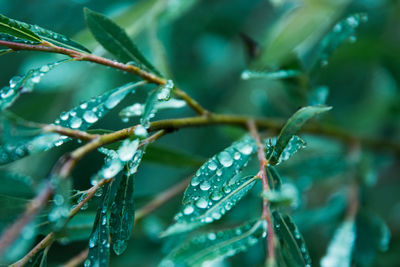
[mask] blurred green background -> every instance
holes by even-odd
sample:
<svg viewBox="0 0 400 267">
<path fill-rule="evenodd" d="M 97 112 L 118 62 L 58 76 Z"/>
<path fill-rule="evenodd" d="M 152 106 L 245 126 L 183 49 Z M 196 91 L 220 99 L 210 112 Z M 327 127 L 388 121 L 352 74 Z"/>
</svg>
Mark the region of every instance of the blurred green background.
<svg viewBox="0 0 400 267">
<path fill-rule="evenodd" d="M 62 33 L 83 44 L 96 53 L 110 57 L 95 41 L 86 28 L 82 10 L 85 6 L 110 17 L 127 30 L 139 47 L 158 68 L 209 110 L 222 113 L 248 114 L 253 116 L 287 118 L 302 106 L 312 104 L 321 87 L 325 86 L 322 92 L 328 92 L 326 103 L 334 109 L 320 119 L 355 134 L 400 141 L 400 52 L 400 2 L 385 0 L 310 0 L 306 1 L 274 0 L 144 0 L 140 1 L 72 0 L 0 0 L 0 12 L 6 16 Z M 355 178 L 360 181 L 362 209 L 369 216 L 379 215 L 389 227 L 391 234 L 389 249 L 383 253 L 376 249 L 383 238 L 374 227 L 365 227 L 355 262 L 356 266 L 399 266 L 400 236 L 399 159 L 392 154 L 362 149 L 359 160 L 354 164 L 347 146 L 330 139 L 313 136 L 303 136 L 309 145 L 292 159 L 278 168 L 287 181 L 296 185 L 300 196 L 298 206 L 290 210 L 303 233 L 315 267 L 324 254 L 335 229 L 344 216 L 348 186 Z M 57 68 L 44 77 L 33 93 L 22 96 L 12 108 L 15 113 L 29 120 L 46 123 L 52 122 L 62 111 L 67 110 L 85 100 L 138 78 L 104 67 L 85 62 L 69 62 Z M 179 208 L 180 195 L 136 225 L 133 236 L 126 252 L 121 256 L 111 258 L 111 266 L 155 266 L 169 249 L 156 235 L 168 225 Z M 227 146 L 245 132 L 235 128 L 223 126 L 181 130 L 162 138 L 158 143 L 165 147 L 188 153 L 200 160 L 207 159 Z M 140 168 L 135 180 L 136 207 L 140 208 L 160 192 L 193 173 L 196 168 L 188 166 L 174 166 L 152 161 L 150 155 Z M 34 188 L 48 173 L 60 155 L 80 145 L 74 141 L 42 154 L 37 154 L 0 168 L 31 176 Z M 11 77 L 65 57 L 57 55 L 34 52 L 17 52 L 0 56 L 0 85 L 7 85 Z M 363 13 L 369 18 L 359 22 L 357 29 L 327 56 L 318 54 L 318 47 L 336 23 L 354 13 Z M 254 191 L 214 227 L 229 226 L 259 215 L 261 200 Z M 102 165 L 101 153 L 92 153 L 79 164 L 73 174 L 75 188 L 83 190 L 90 187 L 89 177 Z M 133 125 L 138 121 L 121 122 L 117 113 L 126 105 L 145 101 L 146 91 L 142 90 L 125 101 L 92 128 L 110 129 L 114 130 Z M 249 68 L 260 70 L 293 69 L 304 71 L 300 79 L 241 79 L 241 72 Z M 50 265 L 65 262 L 87 246 L 87 241 L 57 243 L 50 249 L 48 261 Z M 257 266 L 263 263 L 265 249 L 262 243 L 249 250 L 223 262 L 219 266 Z M 251 59 L 241 34 L 245 34 L 259 43 L 262 54 L 256 59 Z M 194 113 L 187 108 L 159 112 L 155 119 L 190 116 Z M 95 201 L 86 212 L 96 212 Z M 318 58 L 311 64 L 313 57 Z"/>
</svg>

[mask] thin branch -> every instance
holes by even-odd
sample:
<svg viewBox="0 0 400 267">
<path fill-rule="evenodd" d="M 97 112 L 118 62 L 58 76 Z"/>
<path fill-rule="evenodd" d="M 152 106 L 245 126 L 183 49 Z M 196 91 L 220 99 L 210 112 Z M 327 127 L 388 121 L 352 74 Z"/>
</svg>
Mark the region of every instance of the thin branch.
<svg viewBox="0 0 400 267">
<path fill-rule="evenodd" d="M 257 130 L 256 125 L 254 120 L 250 120 L 248 123 L 248 127 L 252 136 L 255 140 L 258 148 L 257 152 L 259 163 L 259 170 L 258 177 L 261 178 L 263 191 L 269 191 L 270 189 L 268 182 L 266 170 L 266 166 L 268 165 L 268 161 L 265 157 L 265 152 L 263 144 L 261 142 L 260 137 Z M 274 246 L 275 235 L 273 227 L 269 205 L 268 201 L 264 197 L 262 205 L 263 206 L 262 213 L 262 218 L 267 221 L 268 225 L 267 226 L 267 260 L 268 266 L 272 265 L 275 261 L 275 244 Z"/>
<path fill-rule="evenodd" d="M 177 87 L 174 91 L 174 94 L 178 97 L 184 100 L 197 114 L 202 116 L 206 116 L 210 114 L 210 112 L 201 106 L 197 101 L 192 98 L 185 92 L 178 88 Z"/>
<path fill-rule="evenodd" d="M 66 267 L 74 267 L 78 266 L 84 262 L 87 259 L 89 250 L 90 249 L 86 248 L 67 262 L 66 263 L 61 265 L 61 266 Z"/>
</svg>

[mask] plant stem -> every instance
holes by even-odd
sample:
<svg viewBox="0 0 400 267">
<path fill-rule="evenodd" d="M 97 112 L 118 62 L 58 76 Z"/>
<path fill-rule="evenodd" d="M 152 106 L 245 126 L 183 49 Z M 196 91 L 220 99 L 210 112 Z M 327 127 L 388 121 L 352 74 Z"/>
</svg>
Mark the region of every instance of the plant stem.
<svg viewBox="0 0 400 267">
<path fill-rule="evenodd" d="M 266 168 L 269 162 L 265 157 L 265 153 L 264 146 L 261 142 L 260 137 L 257 130 L 256 124 L 254 120 L 250 120 L 248 123 L 248 127 L 252 136 L 255 140 L 258 148 L 257 152 L 259 163 L 259 170 L 258 177 L 261 178 L 263 191 L 269 191 L 270 189 L 267 177 Z M 275 249 L 274 242 L 275 238 L 269 205 L 268 201 L 263 197 L 262 208 L 262 218 L 267 221 L 267 238 L 266 242 L 267 250 L 267 263 L 271 264 L 275 263 Z"/>
</svg>

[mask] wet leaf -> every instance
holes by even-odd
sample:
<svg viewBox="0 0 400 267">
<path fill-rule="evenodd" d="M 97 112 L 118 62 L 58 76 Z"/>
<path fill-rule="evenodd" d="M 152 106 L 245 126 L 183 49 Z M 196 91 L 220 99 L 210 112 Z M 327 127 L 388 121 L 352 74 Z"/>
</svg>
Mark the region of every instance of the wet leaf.
<svg viewBox="0 0 400 267">
<path fill-rule="evenodd" d="M 279 158 L 273 157 L 270 156 L 274 154 L 274 148 L 271 144 L 270 146 L 267 142 L 266 148 L 267 146 L 266 153 L 266 157 L 271 159 L 269 160 L 275 164 L 273 165 L 278 165 L 283 162 L 289 160 L 289 158 L 301 149 L 306 147 L 306 144 L 304 140 L 303 140 L 299 137 L 295 135 L 293 135 L 279 156 Z"/>
<path fill-rule="evenodd" d="M 51 178 L 52 185 L 54 189 L 54 195 L 52 201 L 53 206 L 48 216 L 49 220 L 53 225 L 54 229 L 57 230 L 61 229 L 64 225 L 69 215 L 71 204 L 72 184 L 71 179 L 67 178 L 63 178 L 55 176 Z"/>
<path fill-rule="evenodd" d="M 132 229 L 134 222 L 135 213 L 134 198 L 134 179 L 133 175 L 126 172 L 123 176 L 118 188 L 115 199 L 111 207 L 110 228 L 111 239 L 113 243 L 113 248 L 114 252 L 118 255 L 122 254 L 125 250 L 127 246 L 127 242 L 130 238 Z"/>
<path fill-rule="evenodd" d="M 179 168 L 188 167 L 200 167 L 205 160 L 201 157 L 188 153 L 179 150 L 179 149 L 169 147 L 162 145 L 156 144 L 152 144 L 147 147 L 146 152 L 143 160 L 149 162 L 170 166 Z"/>
<path fill-rule="evenodd" d="M 0 127 L 3 127 L 2 135 L 3 141 L 0 147 L 0 164 L 5 164 L 19 159 L 32 154 L 45 151 L 55 146 L 59 146 L 70 140 L 68 137 L 53 133 L 41 133 L 41 130 L 25 129 L 28 127 L 21 127 L 16 131 L 12 125 L 3 118 L 3 122 Z M 130 92 L 134 92 L 134 88 L 142 84 L 143 83 L 130 83 L 105 93 L 88 101 L 83 102 L 69 111 L 61 113 L 60 118 L 55 120 L 54 124 L 69 128 L 80 130 L 85 130 L 90 127 L 111 110 L 117 106 Z M 14 133 L 16 133 L 21 132 L 20 136 Z M 5 134 L 10 135 L 5 139 Z"/>
<path fill-rule="evenodd" d="M 132 61 L 138 64 L 142 64 L 145 68 L 154 73 L 160 75 L 158 71 L 152 65 L 143 55 L 124 30 L 111 20 L 103 15 L 99 13 L 93 11 L 87 8 L 84 9 L 85 17 L 86 21 L 89 28 L 96 39 L 104 48 L 114 55 L 119 59 L 127 63 Z"/>
<path fill-rule="evenodd" d="M 220 259 L 233 256 L 238 253 L 246 250 L 257 243 L 260 238 L 265 237 L 266 233 L 266 222 L 262 221 L 257 221 L 255 222 L 250 222 L 236 228 L 222 231 L 205 233 L 192 237 L 173 250 L 160 264 L 159 267 L 170 266 L 202 266 L 203 263 L 219 258 Z"/>
<path fill-rule="evenodd" d="M 146 129 L 148 128 L 150 124 L 150 120 L 154 117 L 158 109 L 160 103 L 162 103 L 169 100 L 172 91 L 174 87 L 174 82 L 173 84 L 172 80 L 168 80 L 168 82 L 164 85 L 160 86 L 156 89 L 149 93 L 146 102 L 144 106 L 143 113 L 141 117 L 140 122 Z"/>
<path fill-rule="evenodd" d="M 269 158 L 271 164 L 276 165 L 281 157 L 284 151 L 290 142 L 293 137 L 303 125 L 307 121 L 311 118 L 316 115 L 327 111 L 331 109 L 331 107 L 323 106 L 310 106 L 299 109 L 287 122 L 281 131 L 275 146 Z M 296 145 L 293 147 L 296 152 L 300 146 Z M 287 148 L 291 151 L 292 149 Z"/>
<path fill-rule="evenodd" d="M 329 267 L 340 266 L 347 267 L 351 266 L 352 254 L 356 237 L 356 228 L 354 220 L 346 220 L 337 228 L 331 241 L 328 247 L 327 254 L 320 260 L 321 267 Z"/>
<path fill-rule="evenodd" d="M 85 262 L 84 265 L 88 267 L 93 266 L 99 267 L 108 266 L 109 262 L 109 250 L 110 246 L 109 237 L 109 231 L 108 212 L 110 193 L 110 184 L 103 185 L 102 200 L 99 206 L 93 227 L 93 229 L 89 239 L 89 250 L 88 257 Z"/>
<path fill-rule="evenodd" d="M 254 185 L 256 178 L 252 176 L 241 178 L 235 177 L 248 162 L 253 152 L 256 152 L 256 145 L 253 139 L 246 136 L 210 159 L 198 170 L 192 179 L 184 194 L 182 210 L 174 217 L 176 222 L 163 233 L 164 236 L 191 230 L 202 225 L 219 219 L 237 203 Z"/>
<path fill-rule="evenodd" d="M 304 55 L 303 59 L 302 59 L 308 69 L 312 69 L 318 62 L 321 67 L 327 64 L 329 56 L 343 43 L 347 41 L 351 43 L 356 41 L 355 33 L 357 29 L 361 23 L 365 23 L 368 19 L 367 15 L 363 13 L 356 13 L 358 14 L 353 14 L 341 20 L 335 24 L 332 28 L 330 32 L 328 32 L 316 46 L 314 49 L 310 49 L 308 54 Z"/>
<path fill-rule="evenodd" d="M 27 24 L 19 22 L 19 21 L 11 19 L 1 14 L 0 15 L 0 33 L 3 33 L 8 34 L 15 37 L 34 42 L 35 43 L 41 43 L 42 41 L 40 37 L 31 31 L 27 25 Z"/>
<path fill-rule="evenodd" d="M 300 76 L 302 74 L 300 71 L 296 70 L 288 70 L 268 71 L 270 72 L 264 71 L 258 71 L 246 70 L 242 72 L 241 77 L 243 80 L 256 79 L 267 79 L 271 80 L 278 79 L 284 79 L 296 77 Z"/>
<path fill-rule="evenodd" d="M 125 118 L 129 118 L 133 117 L 142 116 L 144 112 L 145 108 L 145 104 L 136 103 L 132 105 L 124 108 L 119 114 L 120 117 Z M 155 109 L 157 110 L 170 109 L 174 109 L 181 108 L 186 106 L 186 102 L 184 100 L 180 100 L 172 98 L 171 99 L 161 102 L 156 102 L 154 106 Z"/>
<path fill-rule="evenodd" d="M 311 267 L 311 260 L 304 240 L 296 225 L 291 218 L 287 215 L 283 215 L 277 211 L 275 211 L 271 214 L 273 215 L 274 229 L 276 235 L 279 241 L 279 253 L 277 259 L 279 266 L 304 266 Z"/>
<path fill-rule="evenodd" d="M 353 257 L 353 261 L 357 263 L 360 266 L 365 267 L 370 266 L 374 266 L 374 261 L 376 256 L 378 252 L 384 252 L 388 250 L 391 237 L 390 231 L 387 225 L 383 219 L 375 213 L 370 211 L 366 209 L 361 209 L 357 216 L 356 221 L 356 238 L 354 246 Z"/>
<path fill-rule="evenodd" d="M 62 63 L 68 60 L 62 60 L 57 62 L 44 65 L 39 68 L 35 69 L 31 69 L 28 73 L 23 76 L 14 76 L 9 82 L 9 86 L 6 86 L 0 89 L 0 111 L 12 105 L 19 96 L 23 93 L 27 93 L 33 91 L 35 85 L 40 82 L 41 77 L 55 67 Z"/>
</svg>

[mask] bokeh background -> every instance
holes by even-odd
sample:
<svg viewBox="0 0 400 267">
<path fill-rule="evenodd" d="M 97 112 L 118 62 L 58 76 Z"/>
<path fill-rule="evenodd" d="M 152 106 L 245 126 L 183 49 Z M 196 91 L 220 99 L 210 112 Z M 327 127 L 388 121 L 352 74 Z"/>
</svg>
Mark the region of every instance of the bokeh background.
<svg viewBox="0 0 400 267">
<path fill-rule="evenodd" d="M 369 136 L 400 142 L 400 52 L 400 2 L 387 0 L 292 0 L 143 0 L 139 1 L 73 0 L 0 0 L 0 12 L 6 16 L 33 24 L 64 34 L 81 43 L 96 53 L 110 57 L 96 42 L 85 26 L 82 8 L 87 7 L 110 17 L 126 30 L 146 56 L 163 72 L 208 109 L 216 112 L 244 114 L 260 117 L 277 117 L 286 119 L 300 107 L 324 100 L 333 108 L 328 114 L 321 117 L 320 121 L 332 124 L 356 135 Z M 356 181 L 361 191 L 360 198 L 362 213 L 358 235 L 354 259 L 355 266 L 400 266 L 400 237 L 399 158 L 389 151 L 374 151 L 362 148 L 355 153 L 353 148 L 332 139 L 306 135 L 301 135 L 309 145 L 286 163 L 278 167 L 286 182 L 295 185 L 298 191 L 298 202 L 289 209 L 304 236 L 313 260 L 313 266 L 318 266 L 336 228 L 345 216 L 349 187 Z M 134 76 L 86 62 L 69 62 L 55 69 L 44 77 L 33 93 L 23 95 L 10 110 L 26 119 L 46 123 L 54 121 L 62 111 L 68 110 L 82 101 L 128 82 L 138 80 Z M 213 127 L 181 130 L 160 139 L 158 145 L 165 149 L 178 151 L 191 160 L 189 164 L 180 164 L 149 152 L 135 179 L 135 198 L 138 209 L 163 190 L 194 173 L 198 164 L 220 151 L 245 132 L 240 129 L 225 126 Z M 155 266 L 171 247 L 157 237 L 159 232 L 166 228 L 179 208 L 181 196 L 178 196 L 135 226 L 134 233 L 126 252 L 120 256 L 112 255 L 111 266 Z M 31 177 L 30 187 L 33 191 L 23 197 L 28 200 L 60 156 L 78 146 L 78 142 L 70 142 L 64 146 L 26 158 L 0 168 L 2 172 L 10 171 Z M 0 85 L 5 86 L 13 76 L 24 74 L 30 69 L 64 58 L 58 55 L 21 51 L 0 56 Z M 77 241 L 67 239 L 52 246 L 48 256 L 50 266 L 66 261 L 86 247 L 97 204 L 94 200 L 85 212 L 86 225 L 80 225 Z M 258 216 L 261 208 L 257 189 L 212 228 L 228 227 Z M 103 163 L 101 153 L 92 153 L 79 164 L 73 174 L 75 189 L 83 190 L 90 187 L 90 177 Z M 146 90 L 139 90 L 93 127 L 114 130 L 136 124 L 136 118 L 124 123 L 117 116 L 123 106 L 145 101 Z M 318 51 L 322 41 L 333 29 L 336 23 L 355 13 L 363 15 L 350 35 L 333 34 L 329 42 L 339 41 L 331 52 L 324 54 Z M 257 70 L 296 69 L 304 73 L 300 79 L 241 79 L 241 73 L 248 68 Z M 261 266 L 265 257 L 263 244 L 259 243 L 249 251 L 222 262 L 218 266 Z M 1 207 L 2 227 L 23 209 L 24 199 L 11 209 Z M 189 116 L 194 113 L 187 108 L 159 112 L 155 119 Z M 243 34 L 256 41 L 261 49 L 261 56 L 255 59 L 250 56 Z M 386 232 L 385 223 L 391 231 Z"/>
</svg>

